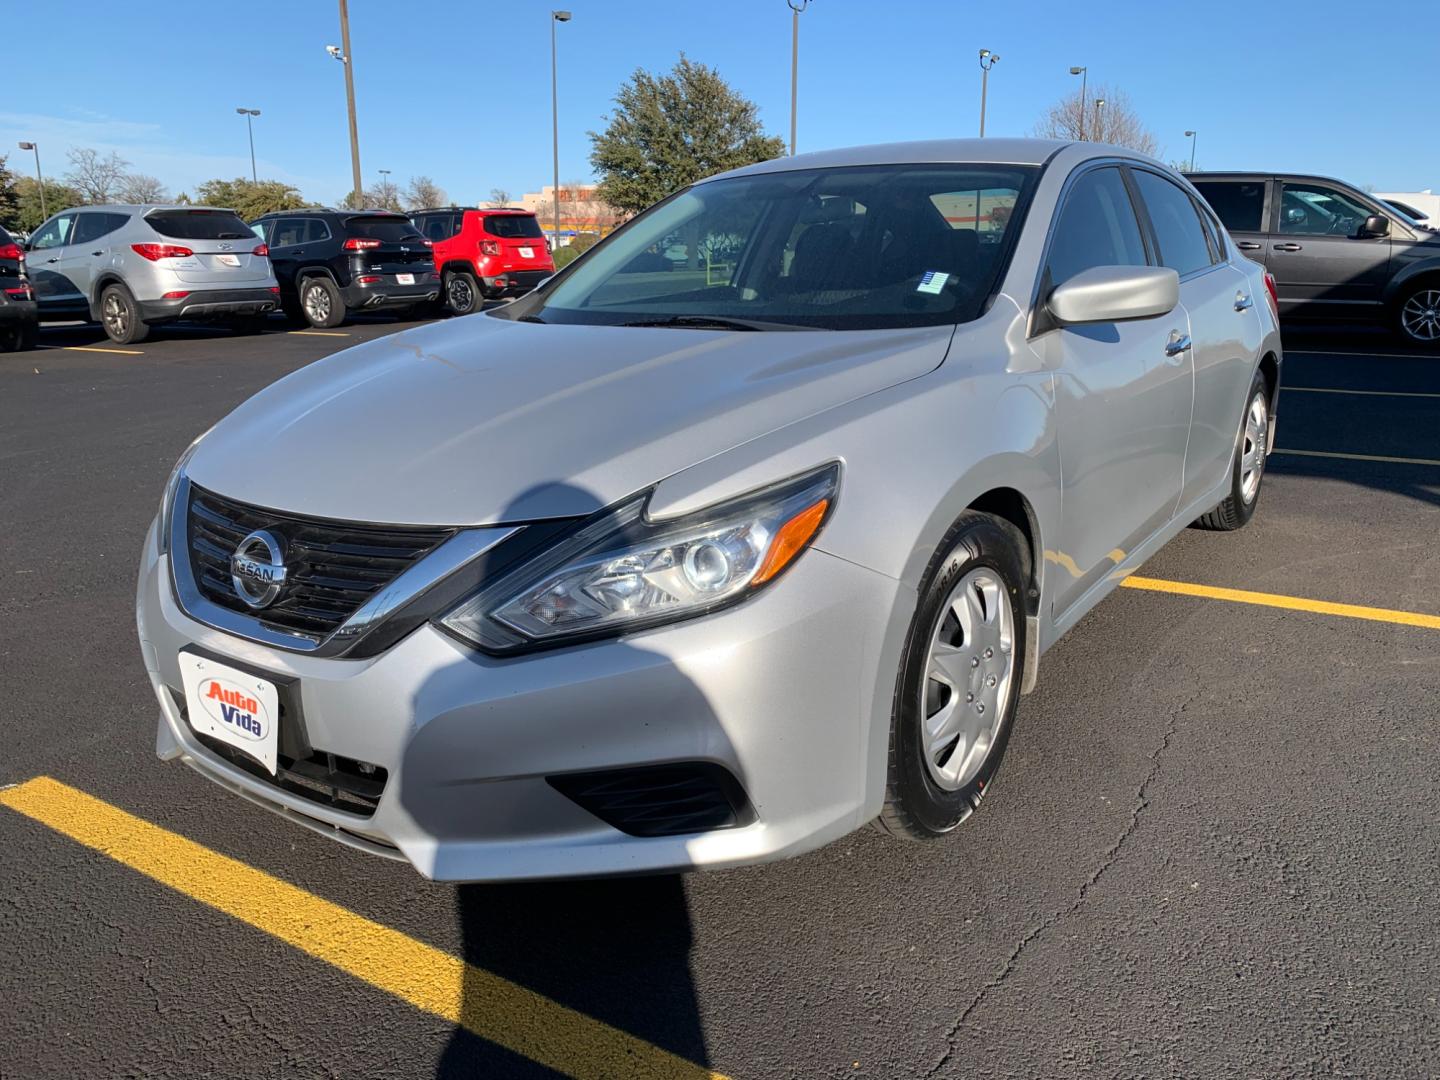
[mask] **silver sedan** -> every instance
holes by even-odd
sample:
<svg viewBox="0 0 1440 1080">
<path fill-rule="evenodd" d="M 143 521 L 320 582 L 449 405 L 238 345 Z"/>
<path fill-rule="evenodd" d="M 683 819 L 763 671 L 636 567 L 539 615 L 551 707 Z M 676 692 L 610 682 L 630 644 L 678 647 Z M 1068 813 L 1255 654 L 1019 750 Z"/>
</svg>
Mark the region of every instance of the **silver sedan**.
<svg viewBox="0 0 1440 1080">
<path fill-rule="evenodd" d="M 161 712 L 157 750 L 289 820 L 440 879 L 501 880 L 730 866 L 797 855 L 874 820 L 896 835 L 932 839 L 956 829 L 990 789 L 1041 656 L 1122 580 L 1188 524 L 1235 530 L 1257 510 L 1283 360 L 1271 282 L 1242 255 L 1182 175 L 1114 146 L 992 139 L 881 146 L 778 159 L 700 182 L 647 211 L 517 303 L 369 342 L 298 371 L 255 396 L 195 443 L 176 466 L 145 547 L 138 585 L 138 636 Z"/>
</svg>

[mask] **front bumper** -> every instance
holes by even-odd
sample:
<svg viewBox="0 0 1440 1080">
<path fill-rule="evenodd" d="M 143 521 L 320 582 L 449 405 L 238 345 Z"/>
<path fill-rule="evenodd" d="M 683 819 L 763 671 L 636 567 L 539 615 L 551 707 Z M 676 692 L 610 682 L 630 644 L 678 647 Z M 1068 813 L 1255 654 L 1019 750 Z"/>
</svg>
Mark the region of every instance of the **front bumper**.
<svg viewBox="0 0 1440 1080">
<path fill-rule="evenodd" d="M 896 604 L 898 582 L 812 548 L 776 586 L 724 613 L 624 638 L 503 660 L 481 655 L 427 624 L 372 660 L 325 659 L 277 650 L 204 627 L 178 609 L 152 526 L 139 575 L 136 613 L 142 651 L 161 712 L 156 748 L 255 802 L 353 846 L 407 860 L 431 879 L 495 881 L 669 871 L 752 863 L 798 854 L 846 834 L 876 812 L 866 781 L 872 704 L 881 676 L 884 630 Z M 181 686 L 177 654 L 186 647 L 203 649 L 236 663 L 292 680 L 312 747 L 380 766 L 389 776 L 372 815 L 366 817 L 319 805 L 249 773 L 203 746 L 183 718 L 171 690 Z M 558 791 L 547 776 L 696 760 L 722 766 L 739 781 L 754 813 L 749 824 L 707 832 L 644 838 L 618 831 Z"/>
<path fill-rule="evenodd" d="M 279 294 L 270 287 L 263 288 L 212 290 L 197 289 L 180 298 L 138 301 L 142 320 L 147 323 L 184 319 L 209 319 L 260 315 L 273 311 L 279 306 Z"/>
</svg>

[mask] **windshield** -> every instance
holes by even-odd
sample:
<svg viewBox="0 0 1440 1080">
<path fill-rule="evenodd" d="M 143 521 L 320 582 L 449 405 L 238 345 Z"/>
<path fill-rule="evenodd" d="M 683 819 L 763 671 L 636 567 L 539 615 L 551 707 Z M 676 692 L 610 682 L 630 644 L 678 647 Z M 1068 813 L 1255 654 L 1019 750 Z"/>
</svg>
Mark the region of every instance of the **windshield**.
<svg viewBox="0 0 1440 1080">
<path fill-rule="evenodd" d="M 560 323 L 607 325 L 728 320 L 829 329 L 878 329 L 964 322 L 978 316 L 1009 256 L 1011 235 L 1021 227 L 1021 206 L 1039 170 L 1026 165 L 926 164 L 789 171 L 701 183 L 652 208 L 575 263 L 571 271 L 495 315 Z"/>
<path fill-rule="evenodd" d="M 351 236 L 379 240 L 383 242 L 398 243 L 407 240 L 419 241 L 423 239 L 412 222 L 406 217 L 351 217 L 346 220 L 346 229 Z"/>
</svg>

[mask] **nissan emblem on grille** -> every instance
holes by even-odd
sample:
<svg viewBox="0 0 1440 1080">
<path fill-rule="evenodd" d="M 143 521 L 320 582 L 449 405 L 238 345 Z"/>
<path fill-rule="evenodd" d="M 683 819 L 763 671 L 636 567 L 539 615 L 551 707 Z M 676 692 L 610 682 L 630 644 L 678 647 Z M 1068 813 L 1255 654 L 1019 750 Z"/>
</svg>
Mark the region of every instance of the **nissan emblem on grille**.
<svg viewBox="0 0 1440 1080">
<path fill-rule="evenodd" d="M 279 540 L 272 534 L 262 529 L 245 536 L 237 546 L 230 560 L 231 581 L 238 596 L 253 609 L 266 607 L 278 598 L 286 579 L 287 570 L 283 560 L 283 551 Z"/>
</svg>

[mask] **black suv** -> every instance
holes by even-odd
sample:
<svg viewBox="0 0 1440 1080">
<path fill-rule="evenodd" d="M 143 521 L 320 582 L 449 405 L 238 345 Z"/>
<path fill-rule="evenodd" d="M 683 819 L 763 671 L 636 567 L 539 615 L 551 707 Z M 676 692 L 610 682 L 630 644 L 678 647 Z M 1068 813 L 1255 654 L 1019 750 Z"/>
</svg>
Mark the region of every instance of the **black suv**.
<svg viewBox="0 0 1440 1080">
<path fill-rule="evenodd" d="M 1421 228 L 1379 200 L 1343 182 L 1321 177 L 1259 173 L 1194 173 L 1188 177 L 1225 224 L 1242 252 L 1265 265 L 1276 281 L 1281 317 L 1386 320 L 1407 343 L 1440 349 L 1440 234 Z"/>
<path fill-rule="evenodd" d="M 430 247 L 405 215 L 382 211 L 351 211 L 315 208 L 262 215 L 249 226 L 267 243 L 284 310 L 296 322 L 323 328 L 339 326 L 352 310 L 387 310 L 404 318 L 417 317 L 437 299 L 440 287 Z"/>
<path fill-rule="evenodd" d="M 36 341 L 38 322 L 37 307 L 26 271 L 24 250 L 4 228 L 0 226 L 0 351 L 12 351 L 33 348 Z"/>
</svg>

